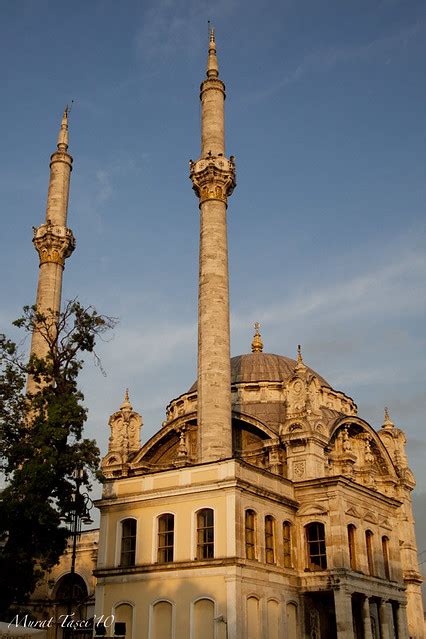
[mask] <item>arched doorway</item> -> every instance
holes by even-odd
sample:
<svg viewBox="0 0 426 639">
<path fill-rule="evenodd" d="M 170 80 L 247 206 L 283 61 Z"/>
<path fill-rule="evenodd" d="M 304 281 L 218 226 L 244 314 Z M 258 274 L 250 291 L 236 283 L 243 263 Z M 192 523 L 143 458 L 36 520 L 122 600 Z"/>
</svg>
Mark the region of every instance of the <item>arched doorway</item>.
<svg viewBox="0 0 426 639">
<path fill-rule="evenodd" d="M 90 600 L 87 587 L 83 578 L 78 573 L 67 573 L 60 578 L 55 586 L 53 597 L 54 601 L 55 617 L 56 626 L 55 635 L 55 639 L 89 639 L 93 632 L 90 620 L 93 615 L 93 602 Z M 87 622 L 80 628 L 75 628 L 75 624 L 71 625 L 71 621 L 75 622 L 80 620 Z"/>
</svg>

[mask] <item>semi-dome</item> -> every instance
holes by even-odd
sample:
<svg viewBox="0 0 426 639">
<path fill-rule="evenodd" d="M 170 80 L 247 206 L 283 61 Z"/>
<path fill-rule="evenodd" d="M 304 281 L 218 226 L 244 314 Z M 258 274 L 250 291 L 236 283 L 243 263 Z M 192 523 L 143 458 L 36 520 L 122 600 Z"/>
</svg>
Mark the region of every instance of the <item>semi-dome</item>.
<svg viewBox="0 0 426 639">
<path fill-rule="evenodd" d="M 277 382 L 286 382 L 294 375 L 297 361 L 288 357 L 270 353 L 258 352 L 253 352 L 231 358 L 231 384 L 247 383 L 264 381 Z M 318 379 L 319 383 L 324 386 L 330 387 L 330 384 L 321 376 L 317 372 L 306 366 L 307 371 Z M 197 381 L 191 387 L 189 392 L 194 392 L 197 388 Z"/>
</svg>

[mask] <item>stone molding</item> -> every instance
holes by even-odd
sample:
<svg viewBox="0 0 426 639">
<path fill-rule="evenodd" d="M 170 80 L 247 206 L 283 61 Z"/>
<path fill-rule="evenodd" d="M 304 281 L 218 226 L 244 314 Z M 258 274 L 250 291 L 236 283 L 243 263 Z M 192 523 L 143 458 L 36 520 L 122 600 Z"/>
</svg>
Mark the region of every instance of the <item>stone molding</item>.
<svg viewBox="0 0 426 639">
<path fill-rule="evenodd" d="M 33 240 L 34 245 L 39 255 L 40 265 L 47 263 L 53 263 L 64 267 L 65 259 L 71 255 L 75 248 L 76 242 L 73 234 L 71 230 L 64 226 L 54 225 L 49 221 L 37 228 L 33 228 L 34 235 Z"/>
<path fill-rule="evenodd" d="M 235 165 L 233 156 L 228 160 L 224 155 L 212 155 L 210 151 L 206 158 L 202 158 L 195 162 L 190 159 L 190 178 L 193 184 L 193 189 L 200 200 L 200 207 L 205 201 L 212 200 L 216 200 L 227 203 L 227 199 L 232 193 L 236 185 L 236 178 Z"/>
</svg>

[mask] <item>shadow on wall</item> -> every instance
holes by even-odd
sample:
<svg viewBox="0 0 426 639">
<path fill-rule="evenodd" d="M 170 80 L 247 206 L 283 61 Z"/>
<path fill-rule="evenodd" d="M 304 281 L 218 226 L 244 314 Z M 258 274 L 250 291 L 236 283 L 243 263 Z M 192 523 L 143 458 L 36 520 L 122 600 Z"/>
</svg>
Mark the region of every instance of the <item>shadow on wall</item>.
<svg viewBox="0 0 426 639">
<path fill-rule="evenodd" d="M 426 611 L 426 493 L 422 492 L 423 493 L 414 493 L 413 498 L 414 514 L 416 522 L 416 536 L 418 548 L 419 567 L 425 581 L 422 586 L 424 608 Z"/>
<path fill-rule="evenodd" d="M 296 605 L 283 600 L 278 593 L 276 597 L 271 596 L 246 594 L 239 602 L 239 610 L 226 611 L 226 589 L 218 589 L 218 583 L 209 584 L 210 578 L 193 579 L 183 584 L 180 579 L 173 580 L 173 571 L 167 571 L 151 583 L 143 583 L 143 598 L 137 598 L 137 584 L 128 584 L 128 588 L 122 583 L 117 593 L 120 598 L 112 611 L 103 610 L 103 614 L 114 614 L 116 623 L 125 624 L 125 637 L 135 637 L 134 629 L 139 626 L 139 636 L 143 639 L 168 639 L 175 636 L 180 637 L 211 639 L 228 639 L 227 624 L 230 624 L 230 635 L 235 622 L 235 615 L 248 619 L 247 637 L 251 639 L 279 639 L 279 628 L 286 627 L 288 639 L 295 639 L 298 620 L 298 609 Z M 214 575 L 211 580 L 216 581 Z"/>
</svg>

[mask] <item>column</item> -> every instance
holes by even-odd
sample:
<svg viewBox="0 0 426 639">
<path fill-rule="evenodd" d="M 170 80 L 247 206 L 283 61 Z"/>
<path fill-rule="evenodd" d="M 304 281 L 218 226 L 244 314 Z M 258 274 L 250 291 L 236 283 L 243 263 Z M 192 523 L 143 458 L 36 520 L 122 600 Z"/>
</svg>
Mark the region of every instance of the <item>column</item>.
<svg viewBox="0 0 426 639">
<path fill-rule="evenodd" d="M 396 613 L 396 619 L 397 639 L 408 639 L 409 635 L 408 631 L 407 618 L 407 608 L 405 603 L 395 603 Z"/>
<path fill-rule="evenodd" d="M 389 610 L 389 606 L 388 602 L 382 599 L 380 601 L 378 606 L 379 612 L 380 633 L 381 639 L 392 639 L 390 629 Z"/>
<path fill-rule="evenodd" d="M 351 593 L 343 589 L 334 590 L 335 611 L 337 634 L 337 639 L 354 639 L 354 626 L 353 622 L 352 599 Z"/>
<path fill-rule="evenodd" d="M 363 629 L 364 627 L 364 639 L 373 639 L 371 626 L 370 611 L 369 599 L 366 595 L 362 604 Z"/>
</svg>

